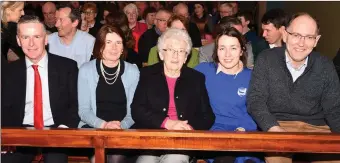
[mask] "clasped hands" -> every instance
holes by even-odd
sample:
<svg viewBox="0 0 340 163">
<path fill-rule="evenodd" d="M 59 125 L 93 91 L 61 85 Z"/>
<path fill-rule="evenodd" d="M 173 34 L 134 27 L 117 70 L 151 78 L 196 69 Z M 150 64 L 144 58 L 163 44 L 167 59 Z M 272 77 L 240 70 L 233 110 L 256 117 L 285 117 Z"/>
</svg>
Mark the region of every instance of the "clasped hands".
<svg viewBox="0 0 340 163">
<path fill-rule="evenodd" d="M 193 130 L 193 128 L 189 125 L 187 120 L 183 121 L 179 120 L 172 120 L 168 119 L 166 122 L 164 127 L 168 130 Z"/>
<path fill-rule="evenodd" d="M 103 122 L 100 128 L 105 129 L 121 129 L 121 125 L 120 121 L 110 121 L 108 122 Z"/>
</svg>

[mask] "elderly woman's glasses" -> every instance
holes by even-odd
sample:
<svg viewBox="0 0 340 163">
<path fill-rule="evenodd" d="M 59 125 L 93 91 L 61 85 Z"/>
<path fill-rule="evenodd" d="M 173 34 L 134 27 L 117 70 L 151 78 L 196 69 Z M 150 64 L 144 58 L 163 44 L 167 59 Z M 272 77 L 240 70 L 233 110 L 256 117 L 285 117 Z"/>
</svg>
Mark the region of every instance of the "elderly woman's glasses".
<svg viewBox="0 0 340 163">
<path fill-rule="evenodd" d="M 96 13 L 93 11 L 84 11 L 86 12 L 82 12 L 86 15 L 92 15 Z"/>
<path fill-rule="evenodd" d="M 300 35 L 302 34 L 288 32 L 286 29 L 286 31 L 287 33 L 293 37 L 291 38 L 295 41 L 300 41 L 302 38 L 307 42 L 311 43 L 315 41 L 317 37 L 318 36 L 311 36 L 313 35 L 305 36 Z"/>
<path fill-rule="evenodd" d="M 177 53 L 178 56 L 184 56 L 188 53 L 186 51 L 182 49 L 178 50 L 176 50 L 168 48 L 169 49 L 163 49 L 164 51 L 169 53 L 170 54 L 175 55 Z"/>
</svg>

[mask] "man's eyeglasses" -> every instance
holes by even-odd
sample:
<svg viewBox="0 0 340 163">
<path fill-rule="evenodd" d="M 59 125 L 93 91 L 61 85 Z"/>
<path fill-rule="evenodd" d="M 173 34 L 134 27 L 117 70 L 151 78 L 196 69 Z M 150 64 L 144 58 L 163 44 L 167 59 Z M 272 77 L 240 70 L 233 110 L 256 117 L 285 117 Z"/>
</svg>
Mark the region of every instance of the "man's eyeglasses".
<svg viewBox="0 0 340 163">
<path fill-rule="evenodd" d="M 164 51 L 169 53 L 173 55 L 175 55 L 177 52 L 178 56 L 184 56 L 188 53 L 186 51 L 182 49 L 178 50 L 176 50 L 168 48 L 169 49 L 163 49 Z"/>
<path fill-rule="evenodd" d="M 156 18 L 156 20 L 162 22 L 163 23 L 168 21 L 169 20 Z"/>
<path fill-rule="evenodd" d="M 298 41 L 302 39 L 302 37 L 305 41 L 310 42 L 314 42 L 316 40 L 317 36 L 311 36 L 313 35 L 305 36 L 300 35 L 302 34 L 288 32 L 286 29 L 286 32 L 290 35 L 291 35 L 293 40 Z"/>
<path fill-rule="evenodd" d="M 49 13 L 43 12 L 43 15 L 47 16 L 51 16 L 49 15 L 54 16 L 56 12 L 47 12 Z"/>
</svg>

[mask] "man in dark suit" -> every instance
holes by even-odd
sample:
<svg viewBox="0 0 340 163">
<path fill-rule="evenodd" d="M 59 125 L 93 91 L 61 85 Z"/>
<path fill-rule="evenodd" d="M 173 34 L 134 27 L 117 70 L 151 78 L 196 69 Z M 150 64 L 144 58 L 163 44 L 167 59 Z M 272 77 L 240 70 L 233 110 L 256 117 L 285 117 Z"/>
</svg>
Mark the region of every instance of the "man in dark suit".
<svg viewBox="0 0 340 163">
<path fill-rule="evenodd" d="M 37 16 L 24 15 L 18 22 L 17 39 L 19 45 L 25 54 L 25 58 L 19 60 L 7 65 L 7 69 L 6 76 L 3 76 L 1 103 L 2 114 L 1 115 L 2 127 L 34 127 L 37 129 L 43 129 L 44 127 L 63 128 L 76 128 L 80 120 L 78 115 L 77 86 L 77 80 L 78 70 L 76 61 L 48 53 L 45 48 L 47 44 L 47 37 L 46 30 L 43 24 Z M 31 162 L 36 154 L 36 149 L 28 148 L 18 148 L 17 154 L 9 154 L 2 156 L 2 162 Z M 44 158 L 44 162 L 53 163 L 67 162 L 67 156 L 64 151 L 57 149 L 42 149 Z"/>
</svg>

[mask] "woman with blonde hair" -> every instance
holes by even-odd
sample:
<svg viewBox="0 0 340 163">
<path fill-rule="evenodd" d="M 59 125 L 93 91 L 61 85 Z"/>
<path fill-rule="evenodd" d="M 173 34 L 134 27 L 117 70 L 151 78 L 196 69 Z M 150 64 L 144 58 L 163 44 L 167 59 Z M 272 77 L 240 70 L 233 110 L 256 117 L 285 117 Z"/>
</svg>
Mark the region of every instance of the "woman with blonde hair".
<svg viewBox="0 0 340 163">
<path fill-rule="evenodd" d="M 24 56 L 22 49 L 18 46 L 16 38 L 17 28 L 17 23 L 22 15 L 24 15 L 24 2 L 16 2 L 12 1 L 10 2 L 6 1 L 8 2 L 2 2 L 1 5 L 1 14 L 0 12 L 1 18 L 1 52 L 3 56 L 4 54 L 6 60 L 10 60 L 12 61 Z M 7 58 L 7 54 L 9 54 L 10 58 Z"/>
</svg>

